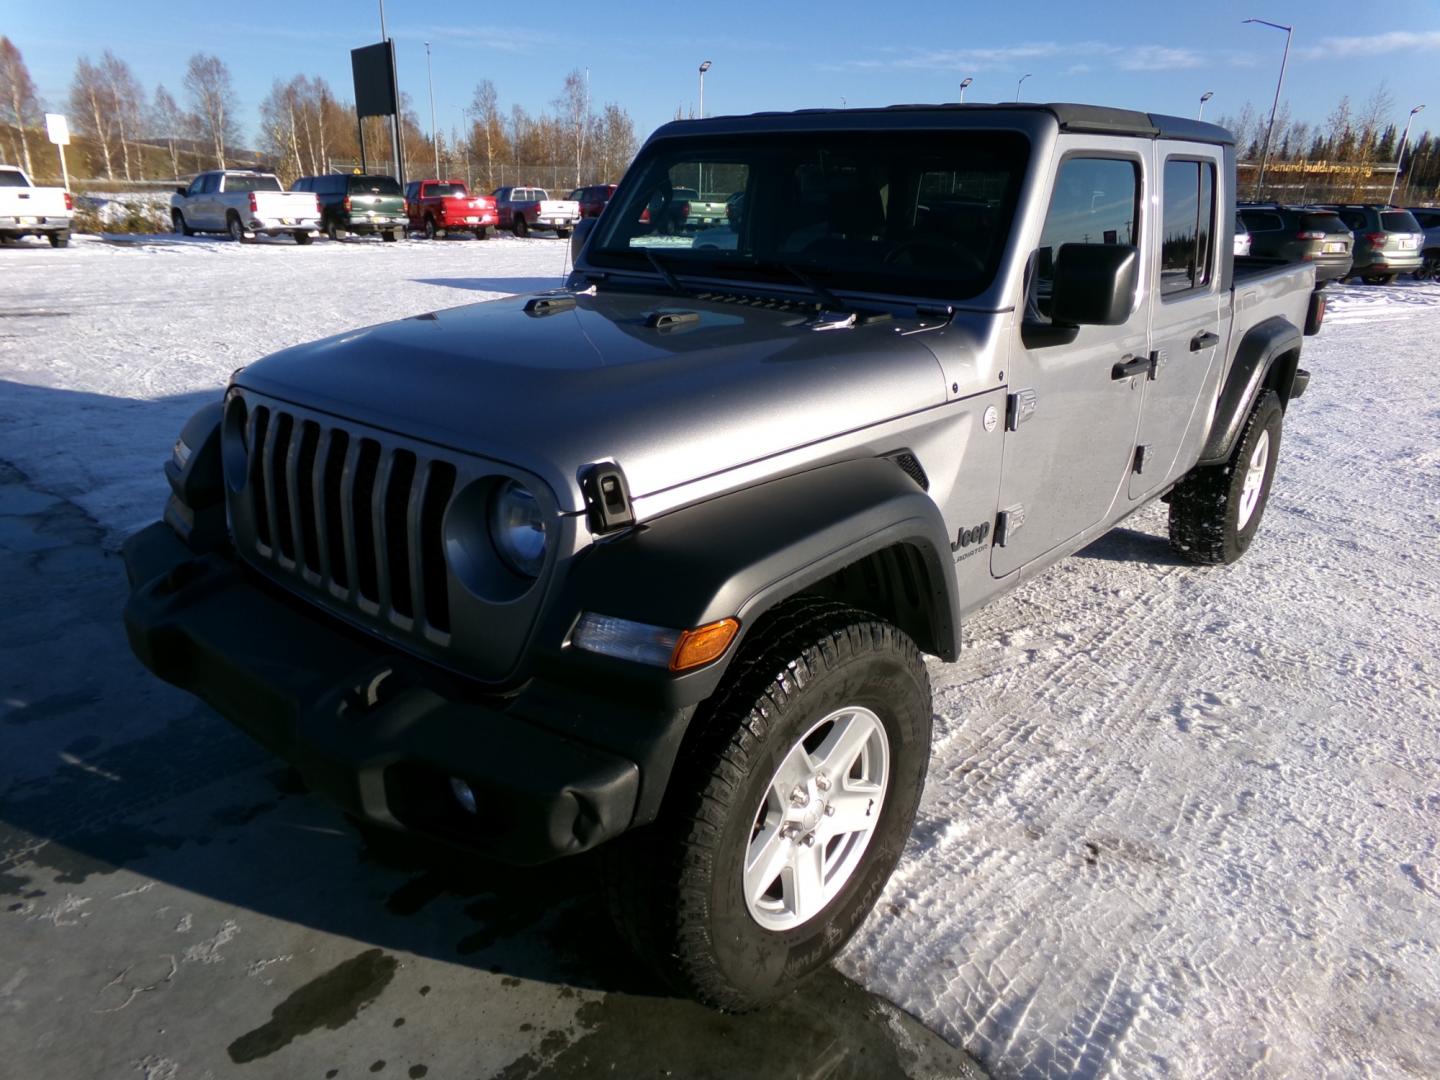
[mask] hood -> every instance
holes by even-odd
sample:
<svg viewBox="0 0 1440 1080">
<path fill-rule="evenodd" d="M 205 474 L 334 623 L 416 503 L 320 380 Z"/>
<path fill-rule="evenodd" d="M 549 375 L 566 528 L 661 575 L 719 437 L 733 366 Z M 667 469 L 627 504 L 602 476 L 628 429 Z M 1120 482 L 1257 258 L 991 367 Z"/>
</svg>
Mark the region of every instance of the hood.
<svg viewBox="0 0 1440 1080">
<path fill-rule="evenodd" d="M 600 460 L 619 463 L 636 498 L 945 402 L 945 375 L 921 336 L 902 336 L 917 323 L 900 319 L 819 332 L 795 306 L 745 304 L 609 290 L 598 294 L 568 294 L 546 314 L 525 310 L 534 297 L 520 296 L 425 314 L 284 350 L 246 367 L 235 380 L 242 387 L 389 431 L 519 467 L 544 479 L 566 511 L 584 509 L 578 478 L 584 467 Z M 669 326 L 653 326 L 655 312 L 686 312 Z"/>
</svg>

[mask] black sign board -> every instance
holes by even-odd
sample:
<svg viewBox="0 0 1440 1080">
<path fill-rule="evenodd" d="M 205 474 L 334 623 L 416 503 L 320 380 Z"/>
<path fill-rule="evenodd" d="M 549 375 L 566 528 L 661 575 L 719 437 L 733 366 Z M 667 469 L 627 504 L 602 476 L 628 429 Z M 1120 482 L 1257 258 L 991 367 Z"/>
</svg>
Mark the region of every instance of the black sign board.
<svg viewBox="0 0 1440 1080">
<path fill-rule="evenodd" d="M 393 115 L 398 111 L 395 95 L 394 50 L 392 41 L 386 41 L 351 50 L 356 108 L 359 117 Z"/>
</svg>

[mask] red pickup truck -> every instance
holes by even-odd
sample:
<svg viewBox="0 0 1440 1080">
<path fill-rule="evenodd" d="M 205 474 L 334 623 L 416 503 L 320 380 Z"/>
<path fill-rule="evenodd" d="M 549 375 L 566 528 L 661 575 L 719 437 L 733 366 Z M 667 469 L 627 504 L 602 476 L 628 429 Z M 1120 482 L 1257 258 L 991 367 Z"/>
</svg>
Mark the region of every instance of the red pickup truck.
<svg viewBox="0 0 1440 1080">
<path fill-rule="evenodd" d="M 499 220 L 495 199 L 490 196 L 471 194 L 462 180 L 423 179 L 406 184 L 405 201 L 409 229 L 422 231 L 427 240 L 455 231 L 471 231 L 479 239 L 488 239 L 494 232 Z"/>
</svg>

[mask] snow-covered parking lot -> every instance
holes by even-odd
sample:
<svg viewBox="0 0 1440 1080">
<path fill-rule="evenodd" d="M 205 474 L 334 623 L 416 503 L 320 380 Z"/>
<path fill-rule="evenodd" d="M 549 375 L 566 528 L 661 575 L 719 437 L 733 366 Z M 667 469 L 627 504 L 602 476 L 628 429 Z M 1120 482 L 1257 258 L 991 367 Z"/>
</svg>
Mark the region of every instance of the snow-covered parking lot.
<svg viewBox="0 0 1440 1080">
<path fill-rule="evenodd" d="M 837 966 L 866 989 L 892 1000 L 1000 1076 L 1433 1075 L 1440 1060 L 1440 484 L 1440 284 L 1333 288 L 1324 332 L 1304 346 L 1311 387 L 1288 413 L 1275 489 L 1253 550 L 1233 568 L 1199 569 L 1172 560 L 1159 505 L 969 621 L 962 660 L 930 667 L 936 690 L 935 754 L 913 841 L 877 910 Z M 105 241 L 79 236 L 70 249 L 0 248 L 0 470 L 88 515 L 106 549 L 157 516 L 166 492 L 160 466 L 184 419 L 241 365 L 284 346 L 395 317 L 560 283 L 567 246 L 552 239 L 253 246 L 165 237 Z M 83 918 L 102 905 L 65 907 L 72 872 L 36 857 L 46 838 L 15 841 L 54 790 L 53 766 L 120 774 L 111 761 L 144 718 L 112 715 L 78 644 L 71 669 L 39 669 L 28 631 L 37 600 L 0 583 L 0 779 L 1 869 L 25 882 L 0 933 L 0 1029 L 76 1038 L 78 1020 L 30 1022 L 55 1002 L 28 997 L 25 981 L 74 998 L 81 991 L 44 982 L 42 953 L 6 960 L 9 947 L 51 950 L 76 966 Z M 27 712 L 40 695 L 74 695 L 46 770 L 15 748 L 49 737 Z M 229 975 L 252 983 L 261 969 L 288 993 L 283 960 L 256 955 Z M 175 1020 L 144 994 L 177 978 L 161 971 L 137 993 L 157 1028 Z M 225 905 L 213 905 L 219 943 L 170 967 L 221 955 Z M 136 1029 L 133 1064 L 165 1040 Z M 179 697 L 159 688 L 144 707 L 175 709 Z M 0 522 L 29 512 L 0 500 Z M 319 828 L 319 811 L 304 810 L 299 828 Z"/>
</svg>

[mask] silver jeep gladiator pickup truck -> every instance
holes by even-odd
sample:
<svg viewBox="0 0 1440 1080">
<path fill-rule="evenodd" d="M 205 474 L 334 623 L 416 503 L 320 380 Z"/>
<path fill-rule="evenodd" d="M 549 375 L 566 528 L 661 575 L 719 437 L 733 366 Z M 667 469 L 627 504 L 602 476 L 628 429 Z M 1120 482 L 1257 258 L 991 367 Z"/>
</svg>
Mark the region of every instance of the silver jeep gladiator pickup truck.
<svg viewBox="0 0 1440 1080">
<path fill-rule="evenodd" d="M 172 493 L 161 520 L 127 541 L 129 641 L 152 672 L 194 693 L 301 771 L 308 783 L 364 823 L 409 831 L 506 862 L 534 863 L 595 848 L 620 931 L 671 985 L 722 1008 L 744 1008 L 782 992 L 837 953 L 872 909 L 907 842 L 927 769 L 933 712 L 924 654 L 956 659 L 965 615 L 1091 541 L 1151 500 L 1168 499 L 1171 542 L 1195 563 L 1229 564 L 1251 545 L 1269 497 L 1286 409 L 1309 381 L 1296 362 L 1325 310 L 1310 268 L 1233 258 L 1235 151 L 1227 130 L 1185 119 L 1066 104 L 921 106 L 713 118 L 665 125 L 647 142 L 601 217 L 588 220 L 566 288 L 434 312 L 285 350 L 237 371 L 223 397 L 187 423 L 165 468 Z M 686 234 L 663 228 L 663 207 L 702 182 L 703 190 L 732 193 L 726 224 Z"/>
</svg>

